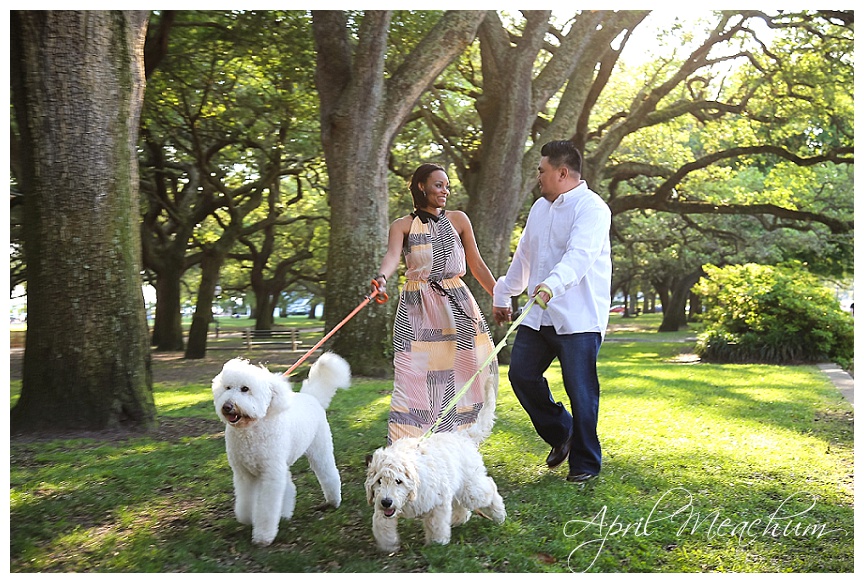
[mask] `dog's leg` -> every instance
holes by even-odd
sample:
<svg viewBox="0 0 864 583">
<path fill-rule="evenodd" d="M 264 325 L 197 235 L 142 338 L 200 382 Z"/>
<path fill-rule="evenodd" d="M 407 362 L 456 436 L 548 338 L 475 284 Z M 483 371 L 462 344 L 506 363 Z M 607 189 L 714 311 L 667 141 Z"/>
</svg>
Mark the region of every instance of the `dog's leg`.
<svg viewBox="0 0 864 583">
<path fill-rule="evenodd" d="M 267 472 L 262 477 L 258 486 L 258 498 L 254 510 L 252 540 L 255 544 L 267 546 L 275 539 L 278 529 L 287 483 L 292 482 L 287 478 L 288 472 Z"/>
<path fill-rule="evenodd" d="M 471 516 L 471 511 L 460 504 L 454 498 L 453 503 L 451 522 L 450 520 L 451 526 L 458 526 L 467 522 Z"/>
<path fill-rule="evenodd" d="M 373 513 L 372 526 L 373 534 L 379 549 L 384 552 L 391 553 L 398 551 L 400 547 L 400 541 L 398 531 L 398 519 L 395 517 L 386 517 L 376 509 Z"/>
<path fill-rule="evenodd" d="M 506 518 L 506 512 L 503 500 L 497 489 L 497 485 L 491 477 L 487 477 L 488 482 L 486 499 L 479 508 L 485 514 L 495 522 L 499 524 L 503 523 Z"/>
<path fill-rule="evenodd" d="M 445 545 L 450 542 L 451 531 L 452 501 L 446 501 L 440 505 L 435 507 L 423 517 L 426 544 L 436 543 Z"/>
<path fill-rule="evenodd" d="M 306 453 L 310 466 L 322 489 L 326 502 L 337 509 L 341 503 L 341 481 L 334 457 L 332 437 L 329 427 L 324 423 Z"/>
<path fill-rule="evenodd" d="M 285 519 L 291 519 L 295 508 L 296 500 L 296 486 L 293 482 L 292 476 L 289 469 L 286 473 L 286 480 L 281 508 L 281 517 Z"/>
<path fill-rule="evenodd" d="M 233 479 L 235 498 L 234 510 L 236 518 L 241 524 L 248 525 L 252 524 L 253 518 L 253 512 L 256 495 L 255 490 L 255 480 L 241 468 L 233 470 Z"/>
</svg>

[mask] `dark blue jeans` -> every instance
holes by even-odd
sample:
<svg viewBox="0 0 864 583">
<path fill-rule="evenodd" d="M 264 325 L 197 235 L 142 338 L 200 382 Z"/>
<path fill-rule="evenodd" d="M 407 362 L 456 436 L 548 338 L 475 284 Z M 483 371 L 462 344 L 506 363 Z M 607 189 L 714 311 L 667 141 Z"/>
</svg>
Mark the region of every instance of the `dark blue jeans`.
<svg viewBox="0 0 864 583">
<path fill-rule="evenodd" d="M 601 448 L 597 434 L 597 427 L 600 391 L 596 363 L 602 339 L 599 333 L 581 333 L 558 335 L 553 326 L 542 326 L 538 331 L 523 325 L 518 328 L 511 354 L 509 379 L 517 397 L 529 416 L 538 434 L 552 447 L 562 444 L 572 428 L 573 442 L 568 462 L 571 474 L 586 473 L 599 474 L 601 467 Z M 570 411 L 560 402 L 555 401 L 544 375 L 555 358 L 559 360 L 565 390 L 570 400 Z"/>
</svg>

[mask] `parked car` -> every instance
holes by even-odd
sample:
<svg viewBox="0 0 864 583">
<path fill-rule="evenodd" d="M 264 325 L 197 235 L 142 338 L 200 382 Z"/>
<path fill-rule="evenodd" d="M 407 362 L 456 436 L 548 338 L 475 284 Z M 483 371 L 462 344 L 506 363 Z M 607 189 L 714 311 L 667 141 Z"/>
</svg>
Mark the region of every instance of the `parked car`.
<svg viewBox="0 0 864 583">
<path fill-rule="evenodd" d="M 287 306 L 286 311 L 287 315 L 306 315 L 309 313 L 310 305 L 310 300 L 306 299 L 302 299 L 304 300 L 299 300 L 292 303 Z"/>
</svg>

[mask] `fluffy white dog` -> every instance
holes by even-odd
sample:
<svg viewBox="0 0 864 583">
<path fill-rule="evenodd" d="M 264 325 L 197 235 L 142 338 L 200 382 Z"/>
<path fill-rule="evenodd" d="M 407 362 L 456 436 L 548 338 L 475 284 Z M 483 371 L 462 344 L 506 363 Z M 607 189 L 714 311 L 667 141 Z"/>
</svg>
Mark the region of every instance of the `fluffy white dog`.
<svg viewBox="0 0 864 583">
<path fill-rule="evenodd" d="M 332 353 L 325 353 L 313 364 L 300 392 L 293 392 L 287 378 L 239 358 L 228 361 L 212 382 L 215 409 L 226 425 L 225 435 L 227 455 L 232 470 L 235 496 L 235 515 L 242 524 L 252 524 L 252 542 L 263 546 L 270 545 L 277 534 L 280 518 L 291 519 L 295 507 L 296 489 L 291 477 L 290 467 L 301 455 L 305 455 L 322 488 L 326 502 L 335 507 L 341 504 L 341 479 L 334 458 L 332 437 L 325 411 L 338 388 L 347 388 L 350 384 L 350 367 L 344 359 Z"/>
<path fill-rule="evenodd" d="M 435 433 L 425 438 L 402 438 L 387 447 L 375 451 L 368 466 L 365 486 L 368 502 L 374 507 L 372 523 L 374 537 L 380 550 L 390 553 L 399 550 L 398 517 L 421 518 L 424 526 L 426 544 L 434 543 L 449 544 L 452 526 L 458 526 L 468 521 L 472 512 L 476 510 L 500 524 L 506 517 L 505 506 L 494 481 L 488 474 L 477 446 L 490 434 L 494 418 L 494 408 L 496 393 L 495 379 L 490 379 L 486 387 L 486 399 L 477 421 L 472 427 L 464 431 Z"/>
</svg>

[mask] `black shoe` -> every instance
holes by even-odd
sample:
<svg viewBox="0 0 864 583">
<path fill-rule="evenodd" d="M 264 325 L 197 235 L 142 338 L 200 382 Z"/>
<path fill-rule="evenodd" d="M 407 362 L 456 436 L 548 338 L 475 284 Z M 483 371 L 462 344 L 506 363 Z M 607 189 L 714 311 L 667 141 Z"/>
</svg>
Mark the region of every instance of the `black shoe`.
<svg viewBox="0 0 864 583">
<path fill-rule="evenodd" d="M 597 476 L 595 474 L 585 473 L 570 473 L 566 478 L 567 482 L 581 483 L 585 483 Z"/>
<path fill-rule="evenodd" d="M 565 441 L 560 445 L 552 449 L 546 459 L 546 463 L 549 469 L 554 469 L 562 463 L 568 458 L 572 444 L 572 432 Z"/>
</svg>

